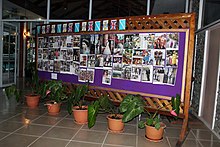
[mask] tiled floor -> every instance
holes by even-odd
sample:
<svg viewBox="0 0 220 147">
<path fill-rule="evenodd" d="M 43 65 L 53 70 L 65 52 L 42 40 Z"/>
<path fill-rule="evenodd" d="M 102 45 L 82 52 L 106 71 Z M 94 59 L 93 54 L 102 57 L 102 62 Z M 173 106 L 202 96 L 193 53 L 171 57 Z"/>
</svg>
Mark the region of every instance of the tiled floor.
<svg viewBox="0 0 220 147">
<path fill-rule="evenodd" d="M 49 116 L 45 107 L 42 102 L 37 109 L 31 109 L 27 108 L 25 104 L 17 104 L 13 98 L 8 100 L 5 95 L 0 88 L 0 147 L 48 147 L 46 146 L 55 147 L 124 147 L 142 147 L 146 146 L 151 147 L 174 147 L 178 139 L 180 132 L 180 125 L 170 123 L 167 119 L 163 119 L 167 126 L 165 132 L 163 141 L 159 143 L 154 143 L 149 141 L 145 139 L 144 134 L 144 130 L 138 128 L 135 120 L 125 125 L 125 129 L 123 133 L 118 134 L 110 133 L 107 129 L 106 114 L 100 114 L 97 119 L 98 121 L 92 129 L 88 129 L 87 125 L 79 125 L 74 123 L 72 116 L 68 115 L 64 105 L 60 114 L 56 116 Z M 182 147 L 220 147 L 220 140 L 207 129 L 201 122 L 197 121 L 197 123 L 190 123 L 190 131 Z"/>
</svg>

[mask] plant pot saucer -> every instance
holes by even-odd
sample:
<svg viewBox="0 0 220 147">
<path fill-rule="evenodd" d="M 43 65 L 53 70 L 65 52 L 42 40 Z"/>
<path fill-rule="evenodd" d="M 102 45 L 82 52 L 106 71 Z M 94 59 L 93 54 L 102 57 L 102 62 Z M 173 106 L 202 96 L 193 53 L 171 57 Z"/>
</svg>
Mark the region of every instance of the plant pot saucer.
<svg viewBox="0 0 220 147">
<path fill-rule="evenodd" d="M 161 139 L 152 139 L 148 138 L 145 134 L 145 138 L 149 141 L 154 142 L 161 142 L 163 140 L 163 136 Z"/>
<path fill-rule="evenodd" d="M 110 130 L 108 127 L 108 131 L 111 133 L 120 133 L 124 132 L 124 128 L 123 130 L 116 131 L 114 130 Z"/>
</svg>

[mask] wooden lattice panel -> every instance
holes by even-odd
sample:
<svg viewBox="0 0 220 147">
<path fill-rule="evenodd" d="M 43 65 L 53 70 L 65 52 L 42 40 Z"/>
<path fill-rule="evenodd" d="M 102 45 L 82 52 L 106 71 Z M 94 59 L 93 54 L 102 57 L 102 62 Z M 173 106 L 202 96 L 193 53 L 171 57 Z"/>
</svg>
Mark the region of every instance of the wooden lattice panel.
<svg viewBox="0 0 220 147">
<path fill-rule="evenodd" d="M 87 97 L 95 99 L 97 99 L 101 96 L 103 95 L 107 95 L 111 101 L 112 100 L 114 102 L 119 103 L 123 100 L 126 95 L 131 94 L 138 94 L 134 92 L 128 91 L 127 92 L 113 89 L 97 88 L 91 87 L 89 90 L 89 91 L 86 96 Z M 139 94 L 146 100 L 146 107 L 152 109 L 156 110 L 159 109 L 162 111 L 166 111 L 168 112 L 172 110 L 171 101 L 172 100 L 167 99 L 157 98 L 156 96 L 154 97 L 149 97 L 141 94 L 142 93 L 137 93 Z M 184 107 L 183 103 L 180 107 L 180 113 L 183 113 L 183 105 Z"/>
<path fill-rule="evenodd" d="M 126 30 L 138 30 L 161 29 L 188 29 L 190 26 L 190 17 L 187 16 L 189 15 L 184 14 L 183 15 L 174 17 L 166 17 L 158 15 L 156 16 L 143 16 L 131 17 L 127 19 L 127 21 L 126 26 L 127 26 Z"/>
</svg>

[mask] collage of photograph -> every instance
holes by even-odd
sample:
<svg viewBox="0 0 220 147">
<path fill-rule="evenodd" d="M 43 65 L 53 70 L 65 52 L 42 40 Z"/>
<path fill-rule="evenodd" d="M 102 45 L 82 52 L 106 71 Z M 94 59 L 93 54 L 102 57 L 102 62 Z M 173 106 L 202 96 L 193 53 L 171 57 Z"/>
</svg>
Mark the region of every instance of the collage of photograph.
<svg viewBox="0 0 220 147">
<path fill-rule="evenodd" d="M 146 82 L 154 84 L 160 84 L 175 85 L 175 79 L 178 67 L 179 33 L 138 33 L 136 34 L 109 34 L 75 35 L 61 36 L 39 37 L 38 40 L 38 58 L 40 62 L 38 66 L 39 70 L 65 73 L 77 75 L 81 74 L 80 81 L 86 81 L 81 77 L 84 75 L 84 69 L 104 69 L 108 70 L 108 77 L 109 81 L 113 78 L 142 82 Z M 103 82 L 103 84 L 109 84 L 111 82 Z M 62 30 L 67 32 L 72 30 Z M 81 73 L 81 68 L 83 69 Z M 55 62 L 48 62 L 53 61 Z"/>
</svg>

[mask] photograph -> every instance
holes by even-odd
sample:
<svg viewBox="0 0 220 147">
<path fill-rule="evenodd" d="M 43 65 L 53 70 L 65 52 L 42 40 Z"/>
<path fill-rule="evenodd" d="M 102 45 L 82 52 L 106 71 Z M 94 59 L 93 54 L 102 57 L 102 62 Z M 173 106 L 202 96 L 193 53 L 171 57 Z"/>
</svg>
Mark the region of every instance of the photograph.
<svg viewBox="0 0 220 147">
<path fill-rule="evenodd" d="M 122 79 L 126 80 L 130 80 L 131 78 L 131 66 L 129 65 L 124 64 L 123 68 L 122 69 Z"/>
<path fill-rule="evenodd" d="M 135 45 L 134 39 L 133 41 L 135 35 L 133 34 L 128 34 L 124 35 L 124 45 L 123 43 L 124 49 L 132 49 L 136 46 Z"/>
<path fill-rule="evenodd" d="M 139 34 L 140 38 L 140 48 L 143 49 L 147 49 L 148 45 L 148 43 L 147 39 L 149 35 L 148 33 L 141 33 Z"/>
<path fill-rule="evenodd" d="M 123 52 L 123 61 L 122 59 L 123 63 L 124 64 L 131 64 L 132 58 L 132 49 L 124 49 Z"/>
<path fill-rule="evenodd" d="M 113 59 L 112 55 L 103 55 L 103 66 L 106 67 L 112 67 L 113 63 L 112 59 L 113 61 Z"/>
<path fill-rule="evenodd" d="M 178 50 L 166 50 L 166 66 L 178 66 Z"/>
<path fill-rule="evenodd" d="M 154 64 L 152 65 L 157 66 L 164 66 L 165 64 L 165 50 L 158 49 L 154 49 Z"/>
<path fill-rule="evenodd" d="M 153 50 L 149 49 L 145 50 L 143 50 L 143 65 L 153 65 L 154 57 L 154 55 Z"/>
<path fill-rule="evenodd" d="M 73 49 L 73 61 L 75 61 L 79 62 L 80 56 L 80 50 L 78 49 Z"/>
<path fill-rule="evenodd" d="M 110 68 L 104 68 L 103 70 L 102 83 L 103 84 L 111 85 L 112 71 L 112 69 Z"/>
<path fill-rule="evenodd" d="M 169 49 L 178 49 L 179 47 L 179 33 L 171 33 L 167 34 L 167 39 L 166 48 Z"/>
<path fill-rule="evenodd" d="M 156 33 L 155 36 L 154 45 L 154 49 L 166 49 L 167 35 L 168 34 L 162 33 Z"/>
<path fill-rule="evenodd" d="M 80 82 L 87 82 L 87 69 L 81 68 L 79 69 L 78 80 Z"/>
<path fill-rule="evenodd" d="M 99 54 L 100 55 L 96 55 L 95 66 L 97 68 L 102 68 L 104 64 L 104 60 L 103 55 Z"/>
<path fill-rule="evenodd" d="M 164 84 L 164 74 L 165 72 L 164 69 L 165 71 L 164 67 L 153 67 L 153 84 Z"/>
<path fill-rule="evenodd" d="M 76 49 L 80 49 L 80 40 L 81 36 L 79 35 L 73 35 L 72 41 L 73 45 L 73 48 Z"/>
<path fill-rule="evenodd" d="M 113 70 L 112 78 L 121 79 L 122 77 L 122 71 L 119 71 Z"/>
<path fill-rule="evenodd" d="M 177 68 L 165 68 L 164 79 L 163 83 L 174 86 L 175 84 L 177 72 Z"/>
<path fill-rule="evenodd" d="M 135 65 L 142 65 L 143 63 L 143 57 L 133 57 L 132 60 L 132 64 Z"/>
<path fill-rule="evenodd" d="M 114 45 L 115 41 L 109 37 L 111 37 L 112 36 L 108 34 L 104 34 L 101 39 L 102 39 L 101 44 L 101 54 L 105 55 L 109 55 L 112 54 L 114 47 Z"/>
<path fill-rule="evenodd" d="M 37 65 L 37 69 L 40 71 L 44 70 L 43 69 L 43 60 L 39 59 L 41 60 L 38 60 Z"/>
<path fill-rule="evenodd" d="M 87 67 L 92 68 L 96 67 L 95 66 L 96 59 L 96 55 L 94 54 L 89 54 L 87 58 L 88 58 L 87 61 L 88 59 L 87 63 Z"/>
<path fill-rule="evenodd" d="M 60 46 L 60 36 L 50 36 L 49 39 L 49 47 L 54 48 L 59 48 Z"/>
<path fill-rule="evenodd" d="M 74 62 L 73 60 L 72 64 L 71 71 L 72 74 L 77 75 L 79 74 L 79 62 Z"/>
<path fill-rule="evenodd" d="M 131 79 L 129 80 L 134 81 L 139 81 L 140 83 L 141 79 L 141 76 L 142 66 L 132 66 L 131 69 Z"/>
<path fill-rule="evenodd" d="M 94 81 L 95 69 L 93 69 L 87 68 L 86 81 L 86 82 L 93 83 L 94 83 Z"/>
<path fill-rule="evenodd" d="M 80 54 L 80 67 L 87 67 L 87 54 Z"/>
<path fill-rule="evenodd" d="M 149 65 L 144 65 L 142 68 L 141 82 L 145 82 L 152 83 L 153 75 L 153 66 Z"/>
<path fill-rule="evenodd" d="M 54 72 L 55 72 L 59 73 L 60 71 L 61 64 L 60 60 L 54 60 Z"/>
</svg>

